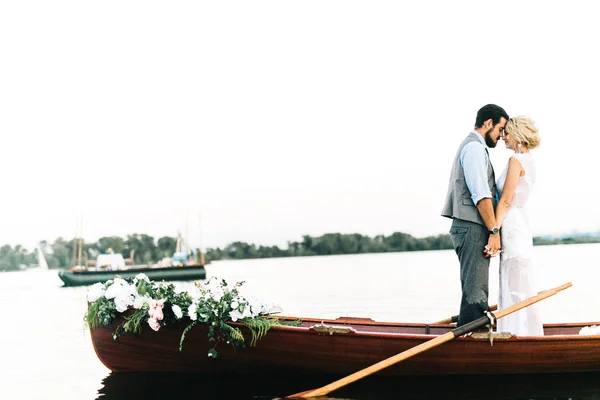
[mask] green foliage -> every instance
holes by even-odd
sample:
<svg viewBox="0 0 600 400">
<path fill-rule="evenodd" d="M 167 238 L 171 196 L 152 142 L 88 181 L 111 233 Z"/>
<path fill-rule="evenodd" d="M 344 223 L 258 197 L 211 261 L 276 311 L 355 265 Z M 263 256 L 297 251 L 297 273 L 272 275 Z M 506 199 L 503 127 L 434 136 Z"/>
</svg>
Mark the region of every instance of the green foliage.
<svg viewBox="0 0 600 400">
<path fill-rule="evenodd" d="M 110 325 L 116 316 L 116 309 L 115 305 L 113 301 L 105 298 L 106 297 L 101 297 L 90 305 L 84 319 L 90 329 L 93 329 L 100 325 Z"/>
<path fill-rule="evenodd" d="M 256 346 L 257 342 L 266 336 L 271 327 L 276 326 L 299 326 L 303 322 L 299 319 L 291 321 L 283 321 L 276 318 L 265 317 L 263 318 L 245 318 L 239 321 L 245 324 L 250 331 L 252 336 L 250 344 L 251 348 L 252 347 Z"/>
<path fill-rule="evenodd" d="M 574 236 L 558 237 L 537 237 L 533 238 L 533 244 L 537 246 L 538 245 L 548 245 L 571 244 L 577 244 L 596 243 L 600 242 L 600 235 L 572 235 Z"/>
<path fill-rule="evenodd" d="M 186 327 L 183 332 L 180 339 L 179 350 L 180 351 L 182 351 L 183 347 L 183 343 L 187 334 L 197 323 L 197 321 L 193 321 L 192 323 L 187 326 Z"/>
<path fill-rule="evenodd" d="M 113 337 L 116 341 L 123 333 L 140 334 L 147 322 L 153 330 L 159 330 L 163 326 L 190 320 L 189 325 L 185 327 L 180 339 L 179 350 L 183 350 L 183 343 L 190 330 L 200 322 L 208 325 L 208 339 L 211 346 L 208 355 L 212 357 L 218 357 L 217 346 L 222 343 L 241 348 L 246 346 L 244 335 L 240 327 L 230 323 L 236 320 L 248 327 L 252 336 L 250 345 L 255 346 L 258 340 L 262 339 L 272 326 L 280 324 L 278 320 L 261 313 L 265 306 L 251 305 L 238 291 L 243 282 L 230 285 L 224 280 L 210 280 L 205 283 L 195 282 L 198 290 L 194 297 L 186 292 L 176 292 L 173 284 L 157 283 L 150 281 L 145 275 L 141 274 L 134 279 L 124 280 L 117 278 L 104 284 L 93 285 L 88 292 L 88 298 L 95 299 L 89 306 L 85 319 L 91 329 L 112 324 L 119 310 L 125 312 L 124 321 L 113 333 Z"/>
<path fill-rule="evenodd" d="M 125 322 L 123 325 L 123 330 L 128 333 L 140 334 L 142 331 L 142 323 L 148 319 L 148 310 L 144 308 L 135 310 L 133 314 L 125 318 Z"/>
<path fill-rule="evenodd" d="M 403 232 L 395 232 L 388 236 L 380 235 L 372 237 L 356 233 L 352 234 L 329 233 L 318 237 L 303 235 L 301 242 L 287 242 L 287 249 L 276 246 L 265 246 L 236 241 L 222 248 L 208 248 L 205 257 L 206 261 L 229 259 L 237 259 L 347 254 L 439 250 L 453 249 L 450 235 L 446 234 L 421 238 L 416 238 Z M 171 257 L 175 249 L 176 237 L 162 237 L 155 241 L 154 237 L 143 234 L 133 234 L 124 239 L 114 236 L 100 238 L 96 243 L 83 243 L 82 263 L 88 260 L 95 260 L 97 256 L 110 248 L 129 258 L 134 251 L 135 263 L 147 264 L 156 262 L 165 257 Z M 51 246 L 44 241 L 42 248 L 50 268 L 64 268 L 74 265 L 74 240 L 66 240 L 59 237 Z M 37 264 L 36 252 L 30 252 L 18 245 L 14 248 L 6 245 L 0 248 L 0 271 L 19 270 L 21 266 Z M 584 234 L 561 237 L 537 237 L 533 239 L 534 245 L 545 245 L 591 243 L 600 243 L 600 233 Z M 195 254 L 200 254 L 199 249 L 195 249 Z"/>
<path fill-rule="evenodd" d="M 244 337 L 240 329 L 236 327 L 229 325 L 225 322 L 219 322 L 219 326 L 222 336 L 219 340 L 224 340 L 228 343 L 232 344 L 235 347 L 244 347 Z"/>
<path fill-rule="evenodd" d="M 158 254 L 158 258 L 169 257 L 173 255 L 176 250 L 177 240 L 176 238 L 170 237 L 165 236 L 158 239 L 157 245 Z"/>
<path fill-rule="evenodd" d="M 0 248 L 0 271 L 15 271 L 19 270 L 23 266 L 28 266 L 37 263 L 37 256 L 33 253 L 28 253 L 27 250 L 20 245 L 18 245 L 13 248 L 9 245 L 5 245 Z"/>
<path fill-rule="evenodd" d="M 212 349 L 211 348 L 208 352 L 208 356 L 212 358 L 216 358 L 217 357 L 217 353 L 216 350 Z"/>
<path fill-rule="evenodd" d="M 103 253 L 107 253 L 108 250 L 111 249 L 116 253 L 122 253 L 125 248 L 125 243 L 122 237 L 112 236 L 110 237 L 103 237 L 98 240 L 97 246 L 99 250 Z"/>
<path fill-rule="evenodd" d="M 261 246 L 257 247 L 243 242 L 235 242 L 222 249 L 218 248 L 207 248 L 206 260 L 259 258 L 280 257 L 291 257 L 321 255 L 372 253 L 410 251 L 452 249 L 452 243 L 449 234 L 422 238 L 417 238 L 401 232 L 396 232 L 389 236 L 378 235 L 374 237 L 358 234 L 349 234 L 331 233 L 316 237 L 304 235 L 301 242 L 288 242 L 287 249 L 281 249 L 276 246 Z"/>
<path fill-rule="evenodd" d="M 251 348 L 257 345 L 255 344 L 264 337 L 272 326 L 277 324 L 279 322 L 275 319 L 264 318 L 256 319 L 252 319 L 246 318 L 241 320 L 249 329 L 251 333 L 252 337 L 250 343 Z"/>
</svg>

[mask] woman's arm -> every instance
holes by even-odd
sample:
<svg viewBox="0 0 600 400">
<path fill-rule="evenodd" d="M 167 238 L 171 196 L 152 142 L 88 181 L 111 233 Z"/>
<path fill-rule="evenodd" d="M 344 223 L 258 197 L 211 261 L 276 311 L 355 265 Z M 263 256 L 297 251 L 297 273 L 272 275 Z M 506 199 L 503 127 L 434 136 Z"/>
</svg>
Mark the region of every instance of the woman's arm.
<svg viewBox="0 0 600 400">
<path fill-rule="evenodd" d="M 524 170 L 520 162 L 515 157 L 511 157 L 509 160 L 507 175 L 506 179 L 500 199 L 496 207 L 496 221 L 499 227 L 501 227 L 508 211 L 510 209 L 512 200 L 520 177 L 524 175 Z"/>
</svg>

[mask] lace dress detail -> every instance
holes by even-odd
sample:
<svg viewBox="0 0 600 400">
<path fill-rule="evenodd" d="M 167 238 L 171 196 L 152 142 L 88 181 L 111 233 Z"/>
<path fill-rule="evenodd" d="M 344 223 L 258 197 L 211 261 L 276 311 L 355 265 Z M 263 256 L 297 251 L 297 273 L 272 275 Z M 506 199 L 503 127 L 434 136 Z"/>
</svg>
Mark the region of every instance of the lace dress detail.
<svg viewBox="0 0 600 400">
<path fill-rule="evenodd" d="M 534 295 L 538 292 L 533 278 L 532 263 L 533 239 L 526 210 L 526 206 L 536 181 L 536 172 L 534 160 L 530 153 L 517 153 L 512 156 L 519 161 L 525 171 L 525 175 L 520 177 L 508 212 L 503 223 L 501 231 L 501 241 L 502 251 L 500 255 L 499 282 L 499 309 L 503 309 Z M 498 320 L 498 331 L 511 333 L 520 336 L 543 336 L 543 328 L 537 305 L 535 304 Z M 508 168 L 508 164 L 497 182 L 498 191 L 502 192 L 506 179 Z"/>
</svg>

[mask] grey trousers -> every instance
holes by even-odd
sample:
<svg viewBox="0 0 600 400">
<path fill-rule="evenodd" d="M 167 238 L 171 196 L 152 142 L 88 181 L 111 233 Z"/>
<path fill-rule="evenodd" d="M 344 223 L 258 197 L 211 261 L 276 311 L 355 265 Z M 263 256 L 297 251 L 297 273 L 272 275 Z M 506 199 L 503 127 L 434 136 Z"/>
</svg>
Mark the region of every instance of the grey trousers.
<svg viewBox="0 0 600 400">
<path fill-rule="evenodd" d="M 460 326 L 484 316 L 484 312 L 489 310 L 488 298 L 490 258 L 484 257 L 484 247 L 488 244 L 489 233 L 487 228 L 476 223 L 458 219 L 453 219 L 450 231 L 452 242 L 460 263 L 460 274 L 462 294 L 459 316 L 456 327 Z"/>
</svg>

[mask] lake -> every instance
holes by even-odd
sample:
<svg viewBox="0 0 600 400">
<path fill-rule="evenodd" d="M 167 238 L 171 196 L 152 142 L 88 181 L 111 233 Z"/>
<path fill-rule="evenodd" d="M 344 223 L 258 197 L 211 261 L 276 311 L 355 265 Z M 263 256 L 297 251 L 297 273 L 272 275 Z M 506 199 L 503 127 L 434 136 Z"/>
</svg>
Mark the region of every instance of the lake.
<svg viewBox="0 0 600 400">
<path fill-rule="evenodd" d="M 37 399 L 41 398 L 80 399 L 192 398 L 197 399 L 237 398 L 242 399 L 263 398 L 268 399 L 313 388 L 320 382 L 288 381 L 258 376 L 203 376 L 180 374 L 112 373 L 98 360 L 83 320 L 86 309 L 86 287 L 64 288 L 55 270 L 32 270 L 23 272 L 0 273 L 0 309 L 5 313 L 0 328 L 0 353 L 2 357 L 0 380 L 0 399 Z M 282 314 L 303 317 L 336 318 L 340 316 L 368 317 L 380 321 L 431 322 L 457 314 L 460 298 L 458 261 L 453 251 L 369 254 L 229 261 L 214 262 L 207 266 L 207 277 L 215 276 L 231 282 L 244 281 L 244 292 L 282 309 Z M 424 398 L 561 399 L 600 399 L 600 373 L 585 374 L 535 375 L 484 379 L 480 377 L 431 377 L 384 379 L 372 376 L 332 393 L 329 398 L 368 399 Z M 600 244 L 535 246 L 535 270 L 540 291 L 572 281 L 573 287 L 539 303 L 544 322 L 600 321 L 600 298 L 598 287 L 600 264 L 596 255 L 600 252 Z M 490 304 L 495 304 L 498 292 L 498 260 L 494 259 L 490 272 Z M 180 289 L 193 287 L 192 282 L 176 282 Z"/>
</svg>

